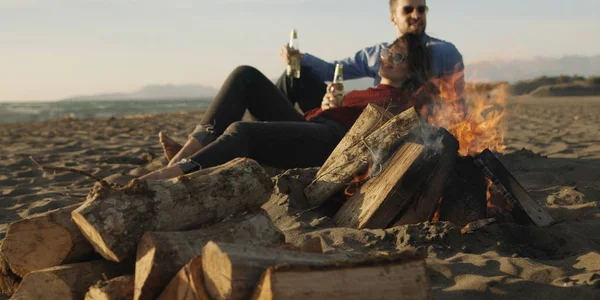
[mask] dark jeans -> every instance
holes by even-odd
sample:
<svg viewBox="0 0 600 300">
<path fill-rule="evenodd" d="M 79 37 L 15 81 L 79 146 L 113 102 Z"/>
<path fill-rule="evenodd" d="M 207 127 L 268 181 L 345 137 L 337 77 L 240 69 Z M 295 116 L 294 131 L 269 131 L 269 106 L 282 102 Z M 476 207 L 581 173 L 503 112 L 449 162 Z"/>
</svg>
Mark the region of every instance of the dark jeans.
<svg viewBox="0 0 600 300">
<path fill-rule="evenodd" d="M 285 71 L 276 83 L 277 88 L 283 93 L 292 104 L 298 103 L 299 107 L 305 112 L 312 109 L 320 107 L 323 98 L 326 91 L 327 85 L 313 74 L 309 68 L 301 67 L 301 76 L 297 79 L 287 76 Z"/>
<path fill-rule="evenodd" d="M 193 155 L 190 159 L 205 168 L 221 164 L 238 157 L 247 157 L 276 168 L 312 167 L 321 165 L 326 159 L 346 133 L 346 129 L 339 123 L 323 118 L 312 121 L 306 121 L 302 114 L 296 110 L 284 94 L 279 91 L 275 85 L 259 71 L 249 66 L 242 66 L 235 69 L 228 77 L 204 116 L 201 125 L 214 125 L 214 134 L 217 139 Z M 244 122 L 240 121 L 247 110 L 262 122 Z"/>
</svg>

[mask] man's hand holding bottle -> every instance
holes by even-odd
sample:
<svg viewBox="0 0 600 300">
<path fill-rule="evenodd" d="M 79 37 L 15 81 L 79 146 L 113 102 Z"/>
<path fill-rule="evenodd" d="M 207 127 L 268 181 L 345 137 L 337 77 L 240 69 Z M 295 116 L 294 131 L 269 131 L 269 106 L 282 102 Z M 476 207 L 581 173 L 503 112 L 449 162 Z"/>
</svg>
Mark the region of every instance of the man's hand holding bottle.
<svg viewBox="0 0 600 300">
<path fill-rule="evenodd" d="M 299 55 L 300 60 L 301 59 L 303 54 L 299 52 L 299 50 L 294 49 L 289 46 L 289 43 L 285 43 L 287 44 L 284 44 L 280 51 L 280 59 L 286 66 L 291 64 L 291 57 L 295 55 Z"/>
</svg>

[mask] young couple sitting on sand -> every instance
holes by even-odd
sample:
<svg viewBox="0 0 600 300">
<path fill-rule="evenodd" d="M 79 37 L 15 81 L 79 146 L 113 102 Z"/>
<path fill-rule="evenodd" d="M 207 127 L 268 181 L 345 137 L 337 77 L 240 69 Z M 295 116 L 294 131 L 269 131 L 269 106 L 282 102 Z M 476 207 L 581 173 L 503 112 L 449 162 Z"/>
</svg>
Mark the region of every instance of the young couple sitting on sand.
<svg viewBox="0 0 600 300">
<path fill-rule="evenodd" d="M 424 105 L 428 97 L 423 97 L 420 88 L 429 81 L 431 58 L 427 48 L 417 34 L 404 34 L 388 47 L 381 48 L 378 74 L 381 78 L 381 83 L 374 88 L 349 92 L 337 106 L 329 85 L 326 90 L 320 108 L 315 108 L 301 114 L 267 77 L 254 68 L 246 66 L 239 67 L 232 72 L 185 145 L 181 146 L 160 132 L 160 138 L 166 154 L 170 161 L 168 166 L 141 177 L 147 180 L 162 180 L 176 177 L 205 168 L 222 164 L 238 157 L 247 157 L 255 160 L 259 163 L 282 169 L 310 167 L 322 165 L 368 104 L 373 103 L 386 108 L 396 114 L 414 106 L 418 107 Z M 261 122 L 245 122 L 241 121 L 246 109 Z"/>
<path fill-rule="evenodd" d="M 399 38 L 391 44 L 383 43 L 358 51 L 354 57 L 329 63 L 307 53 L 301 54 L 301 79 L 291 79 L 284 74 L 275 85 L 256 69 L 247 66 L 239 67 L 230 74 L 199 125 L 195 129 L 183 147 L 160 132 L 160 139 L 166 154 L 170 161 L 168 166 L 141 177 L 147 180 L 164 180 L 221 164 L 238 157 L 247 157 L 269 166 L 283 169 L 318 166 L 322 165 L 368 104 L 373 103 L 388 109 L 393 113 L 399 113 L 413 106 L 417 108 L 426 104 L 428 95 L 419 89 L 429 82 L 430 77 L 435 78 L 463 71 L 462 56 L 453 44 L 429 36 L 425 33 L 428 8 L 425 0 L 390 0 L 389 5 L 391 21 Z M 335 102 L 331 89 L 323 83 L 332 79 L 336 62 L 343 65 L 345 79 L 374 78 L 376 87 L 348 93 L 340 103 Z M 288 65 L 291 53 L 289 46 L 285 44 L 280 53 L 283 62 Z M 246 110 L 261 122 L 240 122 Z M 464 89 L 464 77 L 459 76 L 454 86 L 458 89 Z M 299 113 L 294 107 L 296 102 L 305 114 Z"/>
</svg>

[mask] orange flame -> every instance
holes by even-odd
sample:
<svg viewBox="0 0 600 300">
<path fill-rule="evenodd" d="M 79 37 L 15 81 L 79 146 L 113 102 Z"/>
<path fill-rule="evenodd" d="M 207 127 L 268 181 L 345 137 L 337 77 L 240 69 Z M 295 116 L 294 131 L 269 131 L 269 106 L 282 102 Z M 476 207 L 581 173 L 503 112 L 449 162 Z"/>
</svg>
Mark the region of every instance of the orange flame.
<svg viewBox="0 0 600 300">
<path fill-rule="evenodd" d="M 489 208 L 494 206 L 495 205 L 490 202 L 491 198 L 491 192 L 490 190 L 493 183 L 492 180 L 486 177 L 485 176 L 486 184 L 486 197 L 487 207 Z"/>
<path fill-rule="evenodd" d="M 493 188 L 493 182 L 490 178 L 484 177 L 486 181 L 486 193 L 487 209 L 487 213 L 488 217 L 499 217 L 506 213 L 511 211 L 512 209 L 509 202 L 504 198 L 500 192 L 496 188 L 495 192 L 492 192 Z"/>
<path fill-rule="evenodd" d="M 367 179 L 371 172 L 371 169 L 372 163 L 369 159 L 367 166 L 366 171 L 357 173 L 353 179 L 350 182 L 349 186 L 344 191 L 345 195 L 349 198 L 358 190 L 363 182 Z"/>
<path fill-rule="evenodd" d="M 443 200 L 443 196 L 439 199 L 437 209 L 434 214 L 431 220 L 431 222 L 439 222 L 440 220 L 440 215 L 441 207 Z"/>
<path fill-rule="evenodd" d="M 459 142 L 459 156 L 476 155 L 487 148 L 493 151 L 501 152 L 506 148 L 503 143 L 505 130 L 505 102 L 508 95 L 505 83 L 487 84 L 473 84 L 465 89 L 464 76 L 464 70 L 431 81 L 439 88 L 439 99 L 434 100 L 434 109 L 428 120 L 431 125 L 445 128 L 456 137 Z"/>
</svg>

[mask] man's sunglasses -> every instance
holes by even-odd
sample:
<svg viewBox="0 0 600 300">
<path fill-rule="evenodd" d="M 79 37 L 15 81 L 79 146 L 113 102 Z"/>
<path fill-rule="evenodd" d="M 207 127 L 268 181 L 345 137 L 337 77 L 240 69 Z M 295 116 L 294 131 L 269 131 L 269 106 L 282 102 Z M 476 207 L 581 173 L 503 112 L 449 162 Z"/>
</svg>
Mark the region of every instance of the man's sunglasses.
<svg viewBox="0 0 600 300">
<path fill-rule="evenodd" d="M 427 13 L 429 9 L 428 6 L 424 5 L 420 5 L 422 6 L 417 6 L 416 8 L 413 6 L 404 6 L 403 9 L 403 13 L 406 15 L 412 14 L 414 12 L 415 8 L 419 14 L 423 14 Z"/>
<path fill-rule="evenodd" d="M 390 56 L 391 54 L 392 58 L 392 61 L 397 64 L 402 62 L 405 58 L 405 56 L 401 53 L 396 53 L 392 51 L 388 48 L 384 47 L 383 46 L 380 52 L 380 58 L 383 59 L 384 59 Z"/>
</svg>

